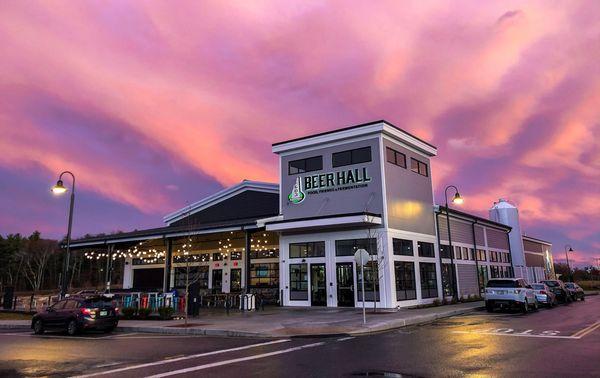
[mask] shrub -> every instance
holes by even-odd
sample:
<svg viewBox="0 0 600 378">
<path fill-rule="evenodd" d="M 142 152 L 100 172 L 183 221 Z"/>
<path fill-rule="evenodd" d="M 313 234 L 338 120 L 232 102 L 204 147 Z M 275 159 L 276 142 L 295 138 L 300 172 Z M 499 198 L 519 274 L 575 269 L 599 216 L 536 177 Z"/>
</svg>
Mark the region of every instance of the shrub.
<svg viewBox="0 0 600 378">
<path fill-rule="evenodd" d="M 136 308 L 130 307 L 125 307 L 127 308 L 123 308 L 121 311 L 123 315 L 124 319 L 133 319 L 136 313 Z"/>
<path fill-rule="evenodd" d="M 137 313 L 140 320 L 141 319 L 147 319 L 151 313 L 153 311 L 149 308 L 140 308 Z"/>
<path fill-rule="evenodd" d="M 173 312 L 173 308 L 171 307 L 160 307 L 158 310 L 159 315 L 160 319 L 164 320 L 168 320 L 172 319 Z"/>
<path fill-rule="evenodd" d="M 441 304 L 441 303 L 440 299 L 434 299 L 432 303 L 435 306 L 440 306 Z"/>
</svg>

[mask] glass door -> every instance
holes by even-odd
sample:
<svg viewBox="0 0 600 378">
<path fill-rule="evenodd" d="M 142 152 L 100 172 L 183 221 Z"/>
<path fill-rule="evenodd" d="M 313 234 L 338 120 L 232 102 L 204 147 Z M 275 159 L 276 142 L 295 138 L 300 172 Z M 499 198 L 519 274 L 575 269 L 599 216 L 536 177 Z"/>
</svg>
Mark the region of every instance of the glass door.
<svg viewBox="0 0 600 378">
<path fill-rule="evenodd" d="M 354 288 L 353 263 L 336 263 L 337 289 L 337 305 L 340 307 L 355 307 Z"/>
<path fill-rule="evenodd" d="M 310 275 L 311 285 L 311 306 L 327 306 L 326 279 L 325 264 L 311 264 L 311 271 Z"/>
<path fill-rule="evenodd" d="M 214 269 L 212 272 L 212 291 L 215 293 L 221 293 L 222 291 L 222 269 Z"/>
</svg>

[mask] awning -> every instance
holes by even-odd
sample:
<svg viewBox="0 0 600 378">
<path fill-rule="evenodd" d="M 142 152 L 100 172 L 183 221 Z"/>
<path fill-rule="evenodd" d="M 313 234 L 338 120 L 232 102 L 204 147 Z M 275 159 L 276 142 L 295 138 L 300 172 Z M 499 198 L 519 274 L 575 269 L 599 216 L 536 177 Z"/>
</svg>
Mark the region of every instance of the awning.
<svg viewBox="0 0 600 378">
<path fill-rule="evenodd" d="M 334 216 L 321 216 L 315 217 L 275 221 L 266 223 L 265 227 L 267 231 L 296 231 L 316 229 L 331 228 L 358 227 L 378 226 L 382 224 L 381 214 L 363 213 L 352 213 L 350 214 L 342 214 Z"/>
</svg>

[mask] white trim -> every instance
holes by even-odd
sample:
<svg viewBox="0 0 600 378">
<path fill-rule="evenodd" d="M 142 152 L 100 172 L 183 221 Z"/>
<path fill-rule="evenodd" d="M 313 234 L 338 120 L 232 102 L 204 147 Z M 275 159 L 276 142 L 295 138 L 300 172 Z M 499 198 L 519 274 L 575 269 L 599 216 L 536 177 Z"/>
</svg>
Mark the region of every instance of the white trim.
<svg viewBox="0 0 600 378">
<path fill-rule="evenodd" d="M 215 205 L 248 190 L 270 193 L 279 194 L 279 184 L 245 180 L 240 183 L 220 191 L 192 204 L 167 215 L 162 220 L 169 225 L 190 215 Z"/>
<path fill-rule="evenodd" d="M 378 140 L 379 140 L 380 154 L 380 162 L 381 184 L 381 188 L 383 203 L 383 209 L 382 213 L 383 219 L 383 226 L 386 227 L 389 223 L 388 217 L 387 198 L 386 175 L 385 165 L 387 160 L 385 149 L 382 136 L 380 136 Z"/>
<path fill-rule="evenodd" d="M 365 126 L 336 131 L 322 135 L 317 135 L 299 140 L 294 140 L 273 146 L 272 151 L 278 154 L 282 154 L 308 147 L 315 148 L 324 144 L 333 142 L 337 144 L 352 138 L 369 136 L 379 133 L 383 133 L 400 142 L 408 145 L 429 156 L 437 156 L 437 149 L 409 134 L 383 121 L 375 124 Z"/>
<path fill-rule="evenodd" d="M 282 223 L 266 224 L 266 231 L 278 231 L 298 229 L 304 229 L 328 226 L 349 225 L 371 224 L 378 225 L 382 225 L 382 220 L 380 217 L 365 215 L 355 215 L 351 216 L 327 218 L 293 221 Z"/>
<path fill-rule="evenodd" d="M 525 240 L 535 243 L 536 243 L 548 246 L 552 246 L 552 243 L 544 241 L 523 235 L 522 234 L 522 239 Z"/>
</svg>

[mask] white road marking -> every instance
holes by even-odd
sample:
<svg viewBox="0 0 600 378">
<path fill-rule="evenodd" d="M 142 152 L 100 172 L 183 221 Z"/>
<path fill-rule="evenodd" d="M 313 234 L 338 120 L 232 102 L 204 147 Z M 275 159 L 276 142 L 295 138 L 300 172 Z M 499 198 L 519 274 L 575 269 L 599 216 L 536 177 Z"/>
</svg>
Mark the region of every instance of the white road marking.
<svg viewBox="0 0 600 378">
<path fill-rule="evenodd" d="M 591 333 L 597 329 L 600 328 L 600 321 L 598 321 L 593 324 L 575 333 L 573 336 L 580 338 L 585 336 Z"/>
<path fill-rule="evenodd" d="M 342 342 L 340 341 L 345 341 L 350 340 L 356 338 L 354 337 L 345 337 L 337 339 L 337 341 Z"/>
<path fill-rule="evenodd" d="M 213 355 L 242 350 L 264 346 L 287 342 L 292 341 L 289 339 L 281 339 L 283 340 L 278 340 L 254 344 L 233 348 L 214 351 L 191 355 L 175 358 L 148 363 L 136 365 L 129 366 L 122 368 L 100 372 L 89 374 L 77 376 L 73 378 L 80 378 L 96 376 L 110 374 L 129 370 L 165 364 L 183 360 L 196 358 Z"/>
<path fill-rule="evenodd" d="M 515 332 L 515 330 L 511 328 L 493 328 L 465 331 L 452 331 L 452 333 L 463 334 L 476 334 L 489 335 L 502 336 L 525 337 L 547 338 L 570 339 L 580 339 L 590 334 L 600 328 L 600 321 L 596 321 L 596 322 L 568 336 L 558 335 L 562 332 L 555 330 L 546 330 L 532 334 L 535 330 L 530 329 L 523 331 L 519 331 Z"/>
<path fill-rule="evenodd" d="M 568 336 L 546 335 L 519 334 L 508 333 L 498 332 L 500 333 L 492 332 L 484 332 L 462 331 L 452 331 L 453 333 L 462 334 L 474 334 L 487 335 L 502 336 L 525 337 L 548 338 L 571 339 L 578 339 L 578 337 Z"/>
<path fill-rule="evenodd" d="M 145 378 L 158 378 L 165 377 L 197 371 L 225 365 L 268 357 L 276 355 L 288 353 L 308 348 L 316 347 L 324 344 L 324 342 L 319 342 L 286 349 L 277 351 L 244 357 L 212 363 L 201 365 L 183 369 L 168 372 L 154 375 Z"/>
</svg>

